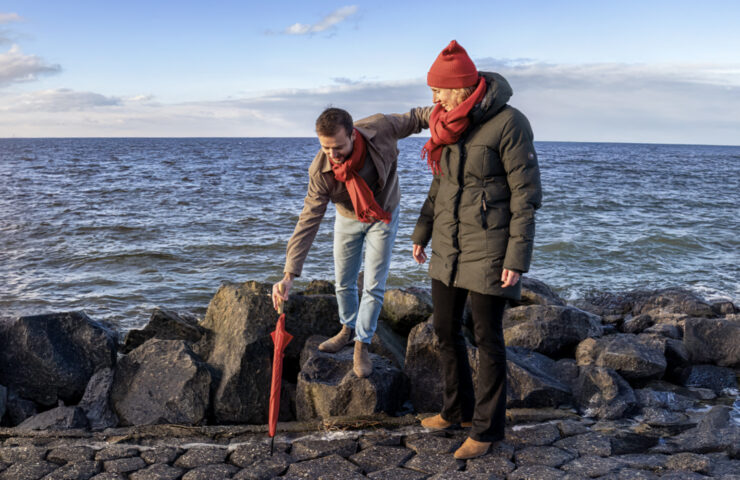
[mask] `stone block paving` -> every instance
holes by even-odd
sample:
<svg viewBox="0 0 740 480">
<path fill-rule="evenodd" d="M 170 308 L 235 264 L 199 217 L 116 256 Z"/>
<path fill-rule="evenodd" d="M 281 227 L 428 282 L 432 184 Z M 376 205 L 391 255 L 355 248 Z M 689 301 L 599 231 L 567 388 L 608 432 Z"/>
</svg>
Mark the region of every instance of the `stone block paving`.
<svg viewBox="0 0 740 480">
<path fill-rule="evenodd" d="M 432 432 L 419 426 L 321 432 L 280 433 L 276 438 L 272 455 L 269 440 L 265 434 L 250 434 L 189 437 L 155 436 L 128 443 L 109 443 L 101 436 L 78 437 L 71 439 L 53 437 L 0 437 L 0 480 L 259 480 L 286 479 L 348 480 L 366 478 L 377 480 L 440 480 L 473 479 L 531 480 L 600 478 L 608 480 L 694 479 L 705 478 L 740 480 L 740 462 L 735 451 L 685 451 L 668 454 L 647 450 L 640 453 L 614 454 L 621 450 L 612 447 L 625 439 L 601 425 L 597 432 L 592 421 L 569 420 L 508 427 L 505 441 L 495 443 L 489 453 L 481 457 L 464 461 L 455 459 L 453 453 L 466 437 L 466 430 Z"/>
</svg>

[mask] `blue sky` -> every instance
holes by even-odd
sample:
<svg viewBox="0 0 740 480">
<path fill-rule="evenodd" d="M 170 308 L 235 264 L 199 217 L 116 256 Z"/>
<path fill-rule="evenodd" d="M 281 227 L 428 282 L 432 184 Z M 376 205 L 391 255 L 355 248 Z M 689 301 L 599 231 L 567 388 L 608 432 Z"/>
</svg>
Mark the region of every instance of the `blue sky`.
<svg viewBox="0 0 740 480">
<path fill-rule="evenodd" d="M 312 136 L 314 118 L 329 104 L 347 109 L 357 118 L 377 112 L 400 112 L 432 102 L 425 74 L 441 49 L 453 38 L 463 45 L 481 70 L 497 71 L 509 79 L 515 91 L 510 103 L 528 114 L 538 140 L 724 144 L 740 145 L 740 36 L 736 25 L 740 15 L 740 3 L 729 1 L 525 1 L 516 2 L 356 1 L 228 1 L 128 2 L 3 0 L 0 4 L 0 137 L 91 136 Z"/>
</svg>

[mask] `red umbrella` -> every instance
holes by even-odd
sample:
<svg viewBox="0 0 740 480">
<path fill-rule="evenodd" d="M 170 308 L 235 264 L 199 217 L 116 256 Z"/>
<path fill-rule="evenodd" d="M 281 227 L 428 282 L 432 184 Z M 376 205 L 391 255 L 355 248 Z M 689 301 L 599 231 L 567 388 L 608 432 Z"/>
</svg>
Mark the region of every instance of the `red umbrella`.
<svg viewBox="0 0 740 480">
<path fill-rule="evenodd" d="M 275 330 L 271 334 L 274 345 L 273 361 L 272 366 L 272 373 L 271 390 L 269 404 L 269 434 L 271 438 L 271 456 L 273 452 L 274 440 L 279 413 L 284 349 L 294 337 L 285 330 L 285 315 L 283 312 L 283 304 L 281 300 L 278 309 L 278 313 L 281 314 L 277 322 Z M 280 285 L 279 290 L 282 294 L 282 285 Z"/>
</svg>

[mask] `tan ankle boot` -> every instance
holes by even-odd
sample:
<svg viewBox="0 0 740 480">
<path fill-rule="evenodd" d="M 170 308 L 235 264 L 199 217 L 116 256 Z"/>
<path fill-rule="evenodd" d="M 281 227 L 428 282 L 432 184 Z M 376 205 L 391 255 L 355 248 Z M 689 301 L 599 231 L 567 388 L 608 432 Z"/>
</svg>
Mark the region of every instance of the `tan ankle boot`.
<svg viewBox="0 0 740 480">
<path fill-rule="evenodd" d="M 368 348 L 368 345 L 360 341 L 355 341 L 353 360 L 354 365 L 353 370 L 357 377 L 362 378 L 368 377 L 372 372 L 373 369 Z"/>
<path fill-rule="evenodd" d="M 486 454 L 491 446 L 492 442 L 480 442 L 468 437 L 462 445 L 462 446 L 455 451 L 454 456 L 457 459 L 468 459 L 478 457 Z"/>
<path fill-rule="evenodd" d="M 440 413 L 431 417 L 424 418 L 421 422 L 421 425 L 426 428 L 434 429 L 439 430 L 448 428 L 454 426 L 455 424 L 444 419 Z M 462 427 L 472 427 L 472 422 L 461 422 L 460 425 Z"/>
<path fill-rule="evenodd" d="M 318 347 L 319 351 L 330 353 L 336 353 L 347 345 L 351 343 L 353 335 L 353 329 L 346 326 L 343 326 L 341 331 L 336 335 L 321 343 Z"/>
</svg>

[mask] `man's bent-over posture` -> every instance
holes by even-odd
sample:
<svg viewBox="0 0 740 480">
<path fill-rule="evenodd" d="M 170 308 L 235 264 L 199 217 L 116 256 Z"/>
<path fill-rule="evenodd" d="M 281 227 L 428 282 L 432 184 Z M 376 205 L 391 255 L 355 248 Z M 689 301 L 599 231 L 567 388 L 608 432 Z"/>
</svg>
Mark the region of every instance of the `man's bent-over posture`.
<svg viewBox="0 0 740 480">
<path fill-rule="evenodd" d="M 287 300 L 295 277 L 299 276 L 329 202 L 334 202 L 337 212 L 334 229 L 335 288 L 342 329 L 338 334 L 319 345 L 321 351 L 335 353 L 354 340 L 354 372 L 359 377 L 368 377 L 372 372 L 372 364 L 369 357 L 368 346 L 375 332 L 383 301 L 392 250 L 398 227 L 400 192 L 397 171 L 397 140 L 427 128 L 432 107 L 412 109 L 409 113 L 388 115 L 379 114 L 360 120 L 354 125 L 349 113 L 339 108 L 328 108 L 316 120 L 316 131 L 321 147 L 309 168 L 309 182 L 303 208 L 293 234 L 288 243 L 283 279 L 273 286 L 273 301 L 276 307 L 280 301 Z M 364 284 L 362 300 L 358 301 L 357 282 L 365 246 L 364 263 Z"/>
</svg>

